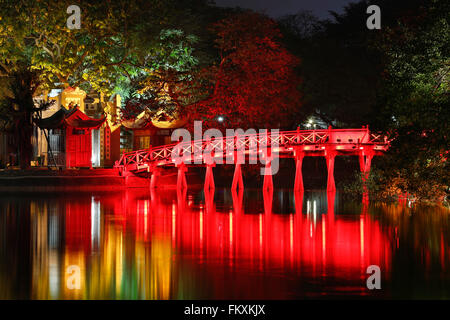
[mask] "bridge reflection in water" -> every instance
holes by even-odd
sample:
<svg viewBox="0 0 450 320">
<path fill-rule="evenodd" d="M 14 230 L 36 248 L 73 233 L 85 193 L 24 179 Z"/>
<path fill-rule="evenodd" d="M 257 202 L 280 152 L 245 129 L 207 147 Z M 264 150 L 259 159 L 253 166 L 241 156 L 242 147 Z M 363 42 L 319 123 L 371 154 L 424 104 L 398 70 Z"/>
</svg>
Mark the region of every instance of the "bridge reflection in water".
<svg viewBox="0 0 450 320">
<path fill-rule="evenodd" d="M 114 194 L 78 195 L 74 197 L 4 200 L 0 200 L 2 215 L 0 222 L 1 231 L 0 298 L 65 299 L 125 299 L 272 298 L 281 299 L 328 295 L 381 295 L 366 288 L 366 270 L 369 265 L 378 265 L 382 269 L 382 284 L 391 284 L 392 264 L 401 234 L 395 224 L 382 225 L 378 216 L 370 214 L 367 202 L 349 206 L 345 203 L 339 203 L 335 193 L 318 192 L 298 193 L 280 190 L 265 192 L 248 190 L 244 193 L 216 190 L 214 199 L 212 194 L 159 193 L 153 190 L 138 192 L 134 189 Z M 428 267 L 437 259 L 445 277 L 449 258 L 448 229 L 438 231 L 438 250 L 427 247 L 427 240 L 416 242 Z M 71 274 L 66 271 L 73 265 L 79 266 L 81 273 L 80 289 L 69 289 L 66 284 Z M 389 286 L 381 294 L 389 295 Z"/>
</svg>

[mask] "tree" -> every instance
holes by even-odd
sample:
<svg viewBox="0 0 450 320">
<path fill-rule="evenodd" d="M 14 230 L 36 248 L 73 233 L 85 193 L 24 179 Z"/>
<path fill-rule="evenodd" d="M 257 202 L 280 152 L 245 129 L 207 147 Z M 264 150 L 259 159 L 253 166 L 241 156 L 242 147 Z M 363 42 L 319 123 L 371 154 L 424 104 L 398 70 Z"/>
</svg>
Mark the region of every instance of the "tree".
<svg viewBox="0 0 450 320">
<path fill-rule="evenodd" d="M 450 131 L 448 123 L 450 116 L 449 78 L 450 66 L 450 21 L 449 17 L 450 7 L 447 1 L 435 0 L 424 6 L 418 6 L 415 12 L 400 19 L 398 25 L 387 29 L 378 43 L 380 51 L 384 53 L 386 67 L 383 76 L 383 90 L 378 99 L 380 113 L 378 127 L 395 132 L 396 137 L 386 162 L 386 175 L 403 178 L 405 189 L 422 197 L 431 198 L 441 196 L 450 183 L 448 160 L 450 149 Z"/>
<path fill-rule="evenodd" d="M 0 76 L 8 78 L 14 83 L 21 80 L 15 77 L 23 76 L 25 72 L 31 72 L 30 77 L 33 83 L 27 82 L 30 86 L 26 91 L 34 94 L 41 93 L 54 88 L 79 87 L 88 91 L 93 90 L 109 94 L 122 88 L 128 80 L 140 74 L 145 65 L 142 60 L 143 52 L 154 43 L 153 35 L 173 25 L 176 20 L 182 20 L 183 11 L 192 1 L 135 0 L 101 1 L 96 2 L 84 1 L 79 3 L 81 10 L 81 29 L 70 30 L 65 26 L 68 15 L 66 11 L 72 1 L 32 0 L 0 0 L 1 15 L 0 20 Z M 19 104 L 19 109 L 33 111 L 20 95 L 12 98 Z M 21 137 L 20 145 L 28 145 L 29 138 L 27 130 Z M 19 121 L 27 122 L 29 118 L 28 114 L 14 113 L 15 117 L 25 117 Z M 2 110 L 11 110 L 11 106 Z M 12 102 L 6 98 L 5 103 Z M 195 3 L 205 3 L 199 0 Z M 13 93 L 21 95 L 20 91 Z"/>
<path fill-rule="evenodd" d="M 295 75 L 295 69 L 299 64 L 299 60 L 281 45 L 279 40 L 281 35 L 274 21 L 257 13 L 247 12 L 240 12 L 217 22 L 212 29 L 217 36 L 215 43 L 219 52 L 219 59 L 217 63 L 203 71 L 203 80 L 210 91 L 208 97 L 187 107 L 192 116 L 217 126 L 216 117 L 221 116 L 225 119 L 224 124 L 234 127 L 249 128 L 288 127 L 292 125 L 290 115 L 294 110 L 300 106 L 300 94 L 297 88 L 301 80 Z"/>
<path fill-rule="evenodd" d="M 137 51 L 136 58 L 141 68 L 132 73 L 120 77 L 115 91 L 120 92 L 126 103 L 122 109 L 122 116 L 131 120 L 144 110 L 153 115 L 157 113 L 162 117 L 176 117 L 185 112 L 185 106 L 201 99 L 203 89 L 200 82 L 194 81 L 197 77 L 199 69 L 208 65 L 212 62 L 215 53 L 211 45 L 211 36 L 206 27 L 222 11 L 208 5 L 209 1 L 173 1 L 173 6 L 169 9 L 165 8 L 165 17 L 169 17 L 169 22 L 156 29 L 152 24 L 143 23 L 139 31 L 140 45 Z"/>
<path fill-rule="evenodd" d="M 46 90 L 59 87 L 78 86 L 105 92 L 110 92 L 118 72 L 126 71 L 124 64 L 130 62 L 130 54 L 132 46 L 128 44 L 127 34 L 131 28 L 130 19 L 132 12 L 137 12 L 136 2 L 125 6 L 125 2 L 101 2 L 95 3 L 81 2 L 83 27 L 78 30 L 69 30 L 66 26 L 67 15 L 66 10 L 71 3 L 67 1 L 17 1 L 1 0 L 0 39 L 0 75 L 9 79 L 12 96 L 3 100 L 3 112 L 17 111 L 5 116 L 13 117 L 12 121 L 23 126 L 22 130 L 17 134 L 21 167 L 25 168 L 30 166 L 31 138 L 31 118 L 38 109 L 33 107 L 34 95 L 42 93 Z"/>
<path fill-rule="evenodd" d="M 134 20 L 133 15 L 138 14 L 138 8 L 142 1 L 84 2 L 80 4 L 81 10 L 82 28 L 71 30 L 66 27 L 66 21 L 68 17 L 66 10 L 71 1 L 12 1 L 2 0 L 0 4 L 2 8 L 2 19 L 0 23 L 0 42 L 1 46 L 0 55 L 3 71 L 7 73 L 16 69 L 17 63 L 29 66 L 31 70 L 39 70 L 40 89 L 52 89 L 57 87 L 78 86 L 105 92 L 111 89 L 117 74 L 121 72 L 127 72 L 125 65 L 132 66 L 133 38 L 132 34 L 140 20 Z"/>
<path fill-rule="evenodd" d="M 135 77 L 132 89 L 135 90 L 132 97 L 129 98 L 123 112 L 124 115 L 128 116 L 136 115 L 141 111 L 146 110 L 153 114 L 160 112 L 161 116 L 174 116 L 182 111 L 185 105 L 190 104 L 195 98 L 195 94 L 193 84 L 194 73 L 196 72 L 199 61 L 194 52 L 194 46 L 198 42 L 198 38 L 194 35 L 186 35 L 182 30 L 176 29 L 167 29 L 161 31 L 159 42 L 154 45 L 148 52 L 143 64 L 143 71 L 139 76 Z"/>
<path fill-rule="evenodd" d="M 31 153 L 32 149 L 31 140 L 33 126 L 32 119 L 35 114 L 48 108 L 55 101 L 47 102 L 43 102 L 36 104 L 33 98 L 39 85 L 39 74 L 35 71 L 23 68 L 12 73 L 6 89 L 5 96 L 0 103 L 0 114 L 5 122 L 11 122 L 14 134 L 18 142 L 18 148 L 20 167 L 24 169 L 30 167 Z"/>
<path fill-rule="evenodd" d="M 299 69 L 299 75 L 303 81 L 300 89 L 303 95 L 303 105 L 297 117 L 302 120 L 312 115 L 319 118 L 329 125 L 344 127 L 358 127 L 371 123 L 377 112 L 377 95 L 381 87 L 380 75 L 384 68 L 383 53 L 374 48 L 378 35 L 388 27 L 396 24 L 398 19 L 417 7 L 422 0 L 399 0 L 395 1 L 385 0 L 372 1 L 364 0 L 346 5 L 342 13 L 331 12 L 332 18 L 320 21 L 309 13 L 301 12 L 295 15 L 284 17 L 278 21 L 285 36 L 286 44 L 291 51 L 302 59 L 302 63 Z M 380 6 L 382 11 L 382 27 L 380 31 L 369 30 L 366 26 L 367 15 L 366 10 L 370 4 L 376 4 Z"/>
<path fill-rule="evenodd" d="M 293 36 L 296 42 L 299 39 L 306 39 L 310 38 L 320 31 L 321 28 L 320 21 L 311 11 L 306 10 L 302 10 L 294 14 L 285 15 L 278 20 L 278 23 L 284 34 Z"/>
</svg>

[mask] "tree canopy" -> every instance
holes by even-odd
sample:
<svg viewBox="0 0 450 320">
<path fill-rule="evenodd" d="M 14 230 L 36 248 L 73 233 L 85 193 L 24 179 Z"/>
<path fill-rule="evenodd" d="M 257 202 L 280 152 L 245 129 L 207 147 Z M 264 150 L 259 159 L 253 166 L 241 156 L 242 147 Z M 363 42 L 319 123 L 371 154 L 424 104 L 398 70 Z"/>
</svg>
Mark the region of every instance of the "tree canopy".
<svg viewBox="0 0 450 320">
<path fill-rule="evenodd" d="M 440 196 L 443 192 L 442 186 L 448 186 L 450 182 L 448 160 L 450 149 L 450 129 L 448 120 L 450 116 L 449 76 L 450 68 L 450 7 L 447 1 L 430 1 L 427 6 L 419 7 L 415 14 L 405 17 L 394 27 L 387 29 L 378 43 L 380 51 L 384 53 L 386 67 L 383 73 L 383 90 L 378 96 L 379 111 L 377 127 L 395 132 L 396 137 L 386 162 L 386 177 L 397 176 L 402 177 L 406 189 L 427 196 Z"/>
<path fill-rule="evenodd" d="M 256 13 L 248 12 L 242 12 L 230 16 L 217 22 L 212 29 L 216 36 L 215 43 L 219 52 L 217 62 L 206 70 L 209 77 L 209 94 L 207 98 L 192 105 L 190 110 L 198 117 L 208 122 L 214 121 L 215 125 L 217 116 L 221 116 L 225 119 L 224 125 L 235 127 L 274 127 L 278 128 L 292 125 L 290 115 L 292 111 L 300 106 L 300 94 L 298 90 L 300 80 L 295 71 L 301 60 L 289 52 L 280 42 L 281 34 L 275 22 L 267 17 Z"/>
</svg>

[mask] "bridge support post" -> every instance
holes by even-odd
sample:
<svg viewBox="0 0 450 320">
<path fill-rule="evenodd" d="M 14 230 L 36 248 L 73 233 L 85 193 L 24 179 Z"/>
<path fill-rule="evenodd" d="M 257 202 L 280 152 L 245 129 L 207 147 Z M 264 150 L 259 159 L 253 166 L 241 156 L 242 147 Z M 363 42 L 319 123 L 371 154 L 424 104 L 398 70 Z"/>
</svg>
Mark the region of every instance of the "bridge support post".
<svg viewBox="0 0 450 320">
<path fill-rule="evenodd" d="M 330 192 L 327 192 L 327 216 L 330 222 L 334 220 L 335 206 L 336 192 L 334 191 Z"/>
<path fill-rule="evenodd" d="M 264 189 L 263 192 L 264 210 L 266 215 L 268 215 L 272 214 L 273 204 L 273 188 L 268 188 L 270 189 Z"/>
<path fill-rule="evenodd" d="M 369 172 L 370 174 L 371 165 L 371 161 L 374 155 L 370 154 L 361 153 L 359 157 L 360 169 L 363 174 L 363 180 L 367 179 Z"/>
<path fill-rule="evenodd" d="M 296 170 L 294 186 L 294 191 L 304 191 L 303 179 L 302 174 L 302 164 L 304 156 L 304 153 L 302 152 L 297 152 L 297 150 L 295 156 L 296 166 Z"/>
<path fill-rule="evenodd" d="M 205 190 L 211 190 L 215 189 L 214 179 L 213 175 L 213 171 L 212 168 L 216 165 L 214 164 L 207 164 L 206 167 L 206 171 L 204 187 Z"/>
<path fill-rule="evenodd" d="M 187 167 L 182 163 L 183 164 L 178 165 L 177 184 L 177 189 L 180 190 L 187 189 L 187 183 L 185 173 L 187 171 Z"/>
<path fill-rule="evenodd" d="M 242 173 L 241 165 L 240 163 L 236 163 L 235 168 L 232 185 L 231 189 L 233 190 L 237 190 L 237 189 L 241 190 L 245 189 L 244 188 Z"/>
<path fill-rule="evenodd" d="M 359 156 L 359 160 L 360 168 L 362 176 L 363 188 L 363 194 L 367 195 L 368 192 L 366 184 L 370 171 L 371 167 L 371 162 L 374 154 L 363 149 Z"/>
<path fill-rule="evenodd" d="M 243 195 L 243 189 L 235 190 L 237 189 L 232 189 L 231 194 L 232 192 L 232 196 L 234 211 L 236 215 L 241 215 L 242 211 Z"/>
<path fill-rule="evenodd" d="M 330 192 L 336 191 L 334 175 L 334 170 L 335 158 L 336 154 L 331 150 L 327 150 L 326 153 L 326 160 L 328 172 L 327 187 L 327 191 Z"/>
<path fill-rule="evenodd" d="M 273 188 L 273 181 L 272 174 L 271 161 L 267 161 L 265 165 L 265 173 L 264 177 L 263 188 L 265 191 L 268 190 L 272 190 Z"/>
<path fill-rule="evenodd" d="M 155 167 L 150 170 L 151 174 L 150 184 L 150 188 L 153 189 L 157 187 L 157 183 L 158 177 L 159 177 L 161 173 L 159 168 Z"/>
</svg>

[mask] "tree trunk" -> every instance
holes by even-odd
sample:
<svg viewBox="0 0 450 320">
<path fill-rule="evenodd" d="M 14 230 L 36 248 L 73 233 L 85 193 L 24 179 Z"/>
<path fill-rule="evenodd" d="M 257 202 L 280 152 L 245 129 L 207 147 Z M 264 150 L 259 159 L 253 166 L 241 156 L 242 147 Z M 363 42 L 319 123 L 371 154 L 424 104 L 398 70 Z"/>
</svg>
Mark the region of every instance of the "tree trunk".
<svg viewBox="0 0 450 320">
<path fill-rule="evenodd" d="M 31 165 L 32 148 L 33 148 L 31 140 L 32 134 L 32 130 L 31 117 L 30 113 L 27 112 L 23 118 L 19 120 L 18 124 L 16 128 L 16 137 L 18 137 L 19 160 L 20 168 L 23 169 L 29 169 Z"/>
</svg>

